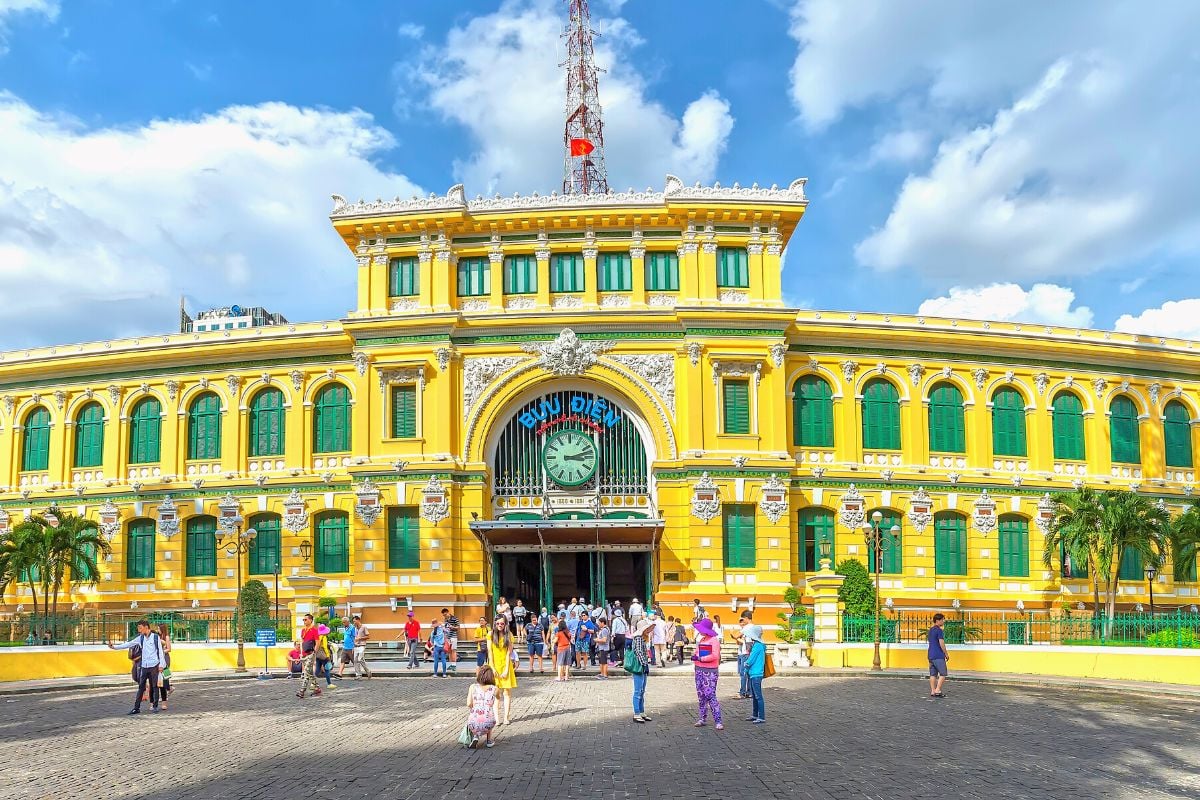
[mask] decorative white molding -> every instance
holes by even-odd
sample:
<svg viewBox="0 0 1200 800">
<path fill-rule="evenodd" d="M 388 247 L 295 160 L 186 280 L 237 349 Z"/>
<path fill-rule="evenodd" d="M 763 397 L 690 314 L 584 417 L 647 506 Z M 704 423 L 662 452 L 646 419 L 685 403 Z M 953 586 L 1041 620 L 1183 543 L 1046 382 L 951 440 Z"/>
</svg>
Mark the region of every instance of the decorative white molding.
<svg viewBox="0 0 1200 800">
<path fill-rule="evenodd" d="M 693 486 L 693 494 L 691 502 L 691 514 L 705 523 L 709 522 L 720 514 L 721 502 L 719 489 L 708 474 L 705 470 Z"/>
<path fill-rule="evenodd" d="M 694 367 L 699 365 L 700 360 L 704 347 L 702 343 L 693 341 L 687 345 L 687 351 L 690 363 Z"/>
<path fill-rule="evenodd" d="M 536 298 L 529 296 L 512 297 L 507 300 L 505 306 L 506 310 L 531 310 L 537 307 Z"/>
<path fill-rule="evenodd" d="M 985 535 L 995 529 L 997 524 L 996 504 L 985 488 L 979 498 L 975 501 L 973 509 L 973 521 L 975 528 Z"/>
<path fill-rule="evenodd" d="M 299 370 L 293 370 L 288 374 L 291 380 L 295 391 L 298 392 L 302 392 L 305 381 L 304 373 Z"/>
<path fill-rule="evenodd" d="M 436 476 L 431 476 L 428 482 L 422 491 L 422 502 L 420 508 L 420 516 L 435 525 L 449 516 L 450 507 L 448 493 Z"/>
<path fill-rule="evenodd" d="M 110 541 L 120 532 L 119 509 L 110 499 L 106 499 L 99 509 L 100 522 L 98 527 L 100 534 Z"/>
<path fill-rule="evenodd" d="M 552 298 L 552 308 L 557 309 L 575 309 L 582 308 L 584 304 L 582 297 L 577 295 L 559 295 Z"/>
<path fill-rule="evenodd" d="M 653 355 L 627 355 L 607 356 L 613 361 L 623 366 L 647 382 L 660 397 L 673 416 L 675 412 L 675 358 L 668 354 L 655 354 Z"/>
<path fill-rule="evenodd" d="M 672 308 L 676 306 L 678 301 L 677 296 L 673 294 L 657 293 L 653 293 L 649 295 L 647 302 L 650 307 L 661 307 Z"/>
<path fill-rule="evenodd" d="M 989 371 L 985 368 L 980 367 L 975 369 L 971 372 L 978 390 L 982 390 L 989 376 Z"/>
<path fill-rule="evenodd" d="M 488 299 L 475 298 L 471 298 L 460 301 L 459 311 L 471 313 L 488 311 L 489 303 Z"/>
<path fill-rule="evenodd" d="M 752 378 L 757 386 L 761 379 L 762 362 L 743 360 L 733 361 L 713 360 L 712 365 L 713 369 L 712 376 L 714 385 L 716 385 L 722 377 L 731 378 Z"/>
<path fill-rule="evenodd" d="M 859 368 L 858 362 L 851 360 L 845 360 L 839 363 L 845 381 L 852 384 L 854 380 L 854 377 Z"/>
<path fill-rule="evenodd" d="M 226 379 L 227 384 L 231 397 L 232 401 L 235 405 L 240 396 L 240 391 L 242 383 L 242 377 L 235 375 L 229 375 Z"/>
<path fill-rule="evenodd" d="M 306 501 L 297 489 L 293 488 L 283 503 L 285 513 L 283 514 L 282 527 L 293 534 L 301 532 L 309 526 L 309 516 L 306 510 Z"/>
<path fill-rule="evenodd" d="M 169 539 L 180 532 L 180 523 L 177 511 L 176 506 L 170 495 L 166 495 L 158 507 L 158 521 L 157 528 L 159 533 L 166 538 Z"/>
<path fill-rule="evenodd" d="M 218 503 L 217 527 L 221 530 L 227 532 L 232 531 L 237 524 L 234 520 L 240 515 L 240 502 L 233 496 L 232 492 L 227 492 Z"/>
<path fill-rule="evenodd" d="M 380 515 L 382 508 L 380 501 L 380 489 L 366 476 L 355 489 L 356 502 L 355 509 L 356 514 L 365 526 L 370 527 L 374 525 Z"/>
<path fill-rule="evenodd" d="M 435 355 L 437 362 L 439 371 L 445 372 L 454 354 L 454 350 L 449 347 L 440 347 L 435 351 Z"/>
<path fill-rule="evenodd" d="M 420 309 L 419 298 L 409 297 L 400 297 L 393 300 L 391 306 L 391 311 L 400 313 L 416 311 Z"/>
<path fill-rule="evenodd" d="M 169 400 L 173 402 L 175 401 L 179 393 L 181 386 L 181 382 L 169 378 L 164 385 L 166 389 Z"/>
<path fill-rule="evenodd" d="M 1047 491 L 1039 500 L 1037 506 L 1038 513 L 1035 518 L 1035 522 L 1044 536 L 1049 535 L 1051 526 L 1055 515 L 1056 504 Z"/>
<path fill-rule="evenodd" d="M 914 363 L 908 366 L 907 371 L 914 387 L 919 386 L 922 378 L 925 372 L 925 367 L 920 363 Z"/>
<path fill-rule="evenodd" d="M 1034 381 L 1038 395 L 1044 395 L 1049 384 L 1049 378 L 1048 374 L 1044 372 L 1040 372 L 1035 376 Z"/>
<path fill-rule="evenodd" d="M 1096 378 L 1092 383 L 1096 394 L 1099 399 L 1103 399 L 1104 394 L 1108 386 L 1108 382 L 1103 378 Z"/>
<path fill-rule="evenodd" d="M 865 501 L 855 484 L 851 483 L 846 493 L 841 500 L 839 508 L 839 518 L 846 527 L 856 531 L 862 526 L 865 520 Z"/>
<path fill-rule="evenodd" d="M 783 343 L 774 343 L 769 347 L 769 351 L 772 363 L 775 368 L 779 368 L 783 366 L 784 359 L 787 351 L 787 346 Z"/>
<path fill-rule="evenodd" d="M 464 360 L 463 373 L 464 420 L 469 418 L 477 400 L 490 385 L 502 374 L 526 359 L 520 357 L 496 356 L 494 357 L 472 357 Z"/>
<path fill-rule="evenodd" d="M 907 516 L 914 529 L 918 533 L 923 533 L 933 519 L 932 508 L 932 498 L 923 486 L 917 489 L 910 497 L 909 510 Z"/>
<path fill-rule="evenodd" d="M 415 383 L 420 391 L 424 391 L 425 379 L 425 368 L 423 364 L 411 367 L 406 367 L 388 370 L 384 369 L 378 370 L 380 392 L 386 395 L 387 387 L 392 384 L 400 384 Z"/>
<path fill-rule="evenodd" d="M 745 468 L 749 462 L 749 458 L 744 455 L 740 455 L 732 457 L 732 463 L 735 468 L 740 470 Z"/>
<path fill-rule="evenodd" d="M 759 508 L 773 525 L 778 522 L 788 511 L 787 486 L 782 482 L 777 474 L 772 474 L 768 480 L 763 484 Z"/>
<path fill-rule="evenodd" d="M 749 293 L 740 290 L 725 288 L 727 289 L 721 289 L 718 295 L 718 302 L 725 304 L 736 304 L 743 305 L 749 303 Z"/>
<path fill-rule="evenodd" d="M 631 304 L 631 297 L 627 294 L 606 294 L 601 295 L 599 305 L 606 308 L 616 308 L 629 307 Z"/>
<path fill-rule="evenodd" d="M 1160 394 L 1162 387 L 1161 383 L 1155 382 L 1148 385 L 1148 391 L 1151 404 L 1157 406 L 1159 403 Z"/>
<path fill-rule="evenodd" d="M 119 409 L 122 395 L 124 391 L 122 387 L 114 384 L 107 387 L 114 409 Z"/>
<path fill-rule="evenodd" d="M 616 343 L 612 341 L 595 341 L 587 342 L 580 340 L 571 328 L 564 328 L 556 339 L 549 343 L 536 342 L 523 345 L 522 350 L 538 357 L 538 365 L 548 372 L 561 377 L 582 375 L 595 364 L 600 355 L 612 349 Z"/>
</svg>

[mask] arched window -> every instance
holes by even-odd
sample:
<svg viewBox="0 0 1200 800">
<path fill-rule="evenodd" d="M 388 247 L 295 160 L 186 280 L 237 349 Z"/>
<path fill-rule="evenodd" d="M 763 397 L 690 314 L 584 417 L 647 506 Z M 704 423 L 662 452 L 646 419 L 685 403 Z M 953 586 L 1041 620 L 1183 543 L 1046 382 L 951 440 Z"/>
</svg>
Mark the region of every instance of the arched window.
<svg viewBox="0 0 1200 800">
<path fill-rule="evenodd" d="M 863 389 L 863 446 L 867 449 L 877 449 L 900 450 L 901 444 L 899 394 L 895 386 L 885 379 L 877 378 L 868 382 Z"/>
<path fill-rule="evenodd" d="M 1001 577 L 1029 577 L 1029 532 L 1027 518 L 1015 515 L 1000 516 L 998 537 L 999 553 L 999 573 Z"/>
<path fill-rule="evenodd" d="M 799 570 L 806 572 L 812 572 L 820 569 L 820 542 L 826 537 L 830 544 L 830 559 L 834 560 L 835 523 L 834 513 L 829 509 L 816 507 L 802 509 L 799 513 L 799 551 L 800 557 Z"/>
<path fill-rule="evenodd" d="M 903 527 L 901 517 L 898 512 L 888 509 L 878 509 L 883 516 L 879 524 L 884 540 L 880 573 L 885 574 L 902 574 L 903 552 L 903 536 L 902 532 L 893 539 L 891 535 L 891 529 L 895 526 Z M 868 557 L 868 569 L 872 574 L 875 570 L 875 552 L 869 548 Z M 867 519 L 872 518 L 869 512 Z"/>
<path fill-rule="evenodd" d="M 102 406 L 97 402 L 90 402 L 77 413 L 75 421 L 75 440 L 73 466 L 79 468 L 101 466 L 103 461 L 104 415 Z"/>
<path fill-rule="evenodd" d="M 967 575 L 967 549 L 966 516 L 951 512 L 943 512 L 935 515 L 935 572 L 939 575 Z"/>
<path fill-rule="evenodd" d="M 834 443 L 832 403 L 832 390 L 828 382 L 816 375 L 807 375 L 799 379 L 794 386 L 793 411 L 794 443 L 799 446 L 816 447 L 832 447 Z"/>
<path fill-rule="evenodd" d="M 1082 403 L 1079 397 L 1072 392 L 1062 391 L 1055 396 L 1052 405 L 1053 450 L 1055 459 L 1084 460 L 1086 456 L 1082 410 Z"/>
<path fill-rule="evenodd" d="M 351 409 L 349 391 L 345 386 L 339 383 L 334 383 L 324 387 L 318 391 L 314 405 L 314 453 L 342 452 L 351 450 Z"/>
<path fill-rule="evenodd" d="M 954 384 L 943 382 L 933 386 L 930 392 L 928 419 L 929 419 L 929 448 L 931 452 L 965 453 L 965 419 L 962 393 Z"/>
<path fill-rule="evenodd" d="M 252 516 L 249 521 L 250 526 L 258 533 L 251 543 L 248 555 L 248 572 L 252 575 L 273 574 L 277 566 L 281 566 L 281 522 L 279 514 L 268 513 Z"/>
<path fill-rule="evenodd" d="M 157 399 L 150 397 L 142 400 L 134 408 L 130 416 L 129 460 L 131 464 L 153 463 L 160 461 L 161 437 L 161 406 Z"/>
<path fill-rule="evenodd" d="M 256 457 L 284 455 L 285 445 L 285 414 L 283 393 L 279 389 L 268 388 L 256 393 L 250 404 L 249 413 L 249 456 Z"/>
<path fill-rule="evenodd" d="M 34 471 L 47 470 L 49 466 L 49 450 L 50 416 L 48 410 L 40 406 L 30 411 L 25 418 L 21 470 L 26 471 Z"/>
<path fill-rule="evenodd" d="M 1164 407 L 1164 421 L 1165 465 L 1171 467 L 1193 467 L 1190 415 L 1183 403 L 1173 399 Z"/>
<path fill-rule="evenodd" d="M 1001 387 L 992 396 L 992 420 L 993 456 L 1011 456 L 1026 457 L 1027 451 L 1024 399 L 1020 392 L 1010 387 Z"/>
<path fill-rule="evenodd" d="M 216 560 L 216 519 L 211 516 L 200 516 L 189 519 L 186 524 L 186 577 L 217 576 Z"/>
<path fill-rule="evenodd" d="M 127 531 L 126 553 L 125 551 L 127 579 L 153 579 L 155 575 L 155 523 L 147 518 L 130 521 Z"/>
<path fill-rule="evenodd" d="M 349 572 L 348 518 L 344 512 L 329 512 L 318 517 L 316 524 L 315 568 L 317 574 L 344 573 Z"/>
<path fill-rule="evenodd" d="M 209 392 L 199 396 L 191 403 L 188 414 L 188 459 L 219 459 L 221 455 L 221 405 L 219 397 L 215 393 Z"/>
<path fill-rule="evenodd" d="M 1114 463 L 1140 463 L 1140 445 L 1138 413 L 1134 402 L 1127 396 L 1121 395 L 1113 398 L 1109 410 L 1110 422 L 1111 458 Z"/>
</svg>

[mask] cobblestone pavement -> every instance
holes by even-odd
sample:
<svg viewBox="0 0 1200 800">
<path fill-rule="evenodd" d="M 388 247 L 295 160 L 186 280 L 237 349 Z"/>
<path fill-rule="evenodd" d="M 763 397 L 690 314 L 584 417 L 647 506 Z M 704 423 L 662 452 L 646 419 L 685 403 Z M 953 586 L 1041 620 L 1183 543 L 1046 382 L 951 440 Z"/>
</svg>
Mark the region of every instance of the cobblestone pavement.
<svg viewBox="0 0 1200 800">
<path fill-rule="evenodd" d="M 949 683 L 947 700 L 929 700 L 926 683 L 914 679 L 778 678 L 767 681 L 767 725 L 748 724 L 749 702 L 734 698 L 735 682 L 723 675 L 720 688 L 727 729 L 695 729 L 695 689 L 689 678 L 657 675 L 649 680 L 646 726 L 630 722 L 630 680 L 554 682 L 524 678 L 514 697 L 514 725 L 500 730 L 494 750 L 467 751 L 454 741 L 464 717 L 468 680 L 415 678 L 347 681 L 321 698 L 295 699 L 296 681 L 180 683 L 165 714 L 126 717 L 133 690 L 98 689 L 0 698 L 0 798 L 205 798 L 493 798 L 540 800 L 571 798 L 687 798 L 691 800 L 769 798 L 1200 798 L 1200 701 L 995 685 Z"/>
</svg>

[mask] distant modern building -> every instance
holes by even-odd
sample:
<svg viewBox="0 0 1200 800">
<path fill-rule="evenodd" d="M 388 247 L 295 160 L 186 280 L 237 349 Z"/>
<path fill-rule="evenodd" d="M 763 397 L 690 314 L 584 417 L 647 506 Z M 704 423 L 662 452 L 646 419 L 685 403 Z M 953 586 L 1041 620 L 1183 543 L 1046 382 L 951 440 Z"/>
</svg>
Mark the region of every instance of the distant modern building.
<svg viewBox="0 0 1200 800">
<path fill-rule="evenodd" d="M 262 307 L 244 307 L 236 305 L 212 309 L 200 312 L 193 318 L 180 306 L 180 333 L 228 330 L 286 324 L 289 321 L 280 314 L 271 312 Z"/>
</svg>

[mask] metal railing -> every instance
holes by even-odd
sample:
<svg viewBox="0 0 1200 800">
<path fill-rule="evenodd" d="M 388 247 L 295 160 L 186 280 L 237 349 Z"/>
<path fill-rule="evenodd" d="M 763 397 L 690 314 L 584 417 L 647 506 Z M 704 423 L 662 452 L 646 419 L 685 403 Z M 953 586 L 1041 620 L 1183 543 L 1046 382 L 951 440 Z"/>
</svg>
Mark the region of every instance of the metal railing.
<svg viewBox="0 0 1200 800">
<path fill-rule="evenodd" d="M 151 612 L 139 614 L 134 611 L 91 614 L 13 614 L 0 617 L 0 645 L 78 645 L 128 641 L 137 634 L 136 625 L 140 619 L 147 619 L 155 629 L 161 624 L 166 625 L 173 642 L 231 643 L 237 641 L 238 614 L 234 612 Z M 245 616 L 241 623 L 242 641 L 254 642 L 256 629 L 275 628 L 279 641 L 288 641 L 292 635 L 291 613 L 282 612 L 277 616 Z"/>
</svg>

